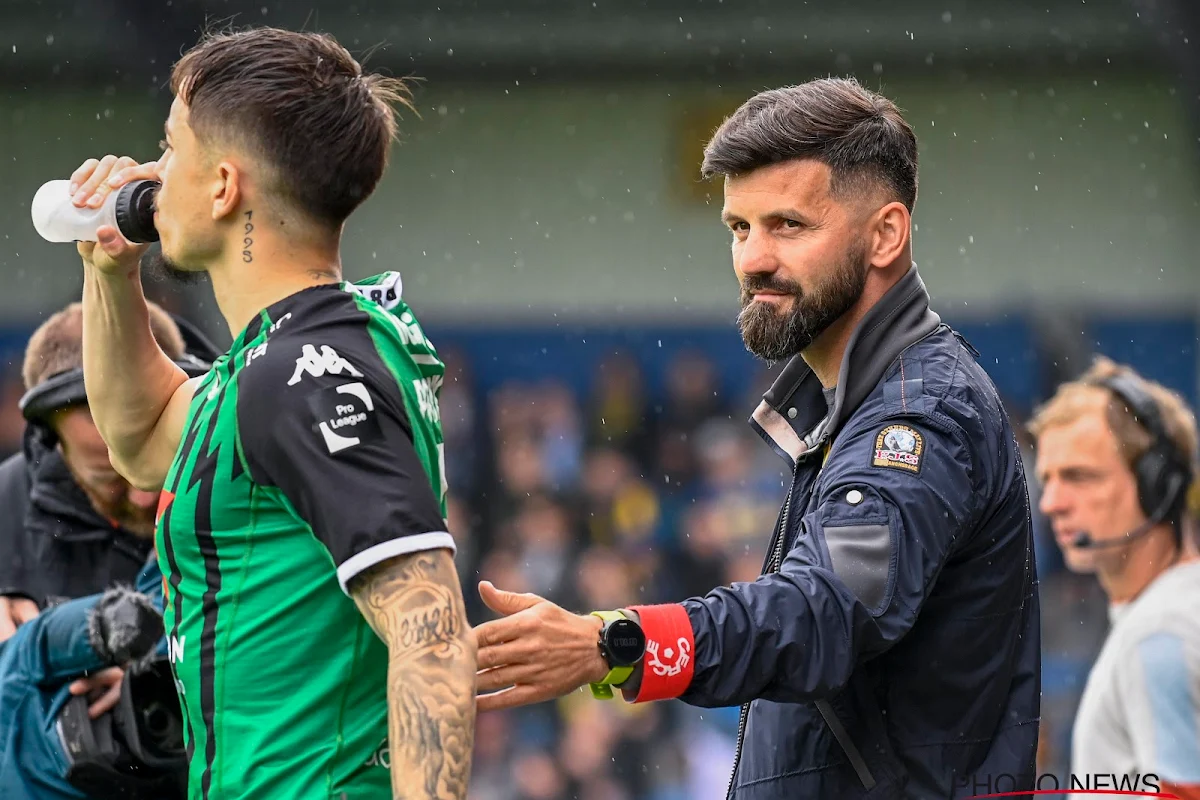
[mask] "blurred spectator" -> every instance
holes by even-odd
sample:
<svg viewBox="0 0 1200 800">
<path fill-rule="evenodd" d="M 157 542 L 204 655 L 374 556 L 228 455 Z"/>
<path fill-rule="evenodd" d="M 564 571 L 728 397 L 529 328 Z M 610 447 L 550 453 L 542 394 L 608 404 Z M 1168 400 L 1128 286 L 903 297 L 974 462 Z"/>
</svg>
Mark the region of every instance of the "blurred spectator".
<svg viewBox="0 0 1200 800">
<path fill-rule="evenodd" d="M 465 358 L 460 351 L 450 350 L 443 354 L 445 373 L 439 401 L 446 452 L 453 453 L 454 457 L 446 462 L 447 480 L 457 496 L 473 500 L 481 489 L 480 482 L 487 454 L 486 433 L 476 401 L 472 376 Z"/>
<path fill-rule="evenodd" d="M 639 465 L 648 465 L 652 450 L 650 438 L 651 428 L 651 410 L 642 373 L 636 360 L 629 353 L 619 352 L 599 363 L 594 380 L 587 415 L 587 444 L 592 447 L 610 447 L 632 456 Z"/>
</svg>

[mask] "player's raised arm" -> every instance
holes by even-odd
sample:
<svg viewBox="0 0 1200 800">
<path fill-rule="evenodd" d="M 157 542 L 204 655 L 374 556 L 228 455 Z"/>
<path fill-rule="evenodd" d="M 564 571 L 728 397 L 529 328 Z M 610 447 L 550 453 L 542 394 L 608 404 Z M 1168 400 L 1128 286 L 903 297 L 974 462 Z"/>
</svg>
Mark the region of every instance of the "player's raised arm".
<svg viewBox="0 0 1200 800">
<path fill-rule="evenodd" d="M 435 550 L 400 556 L 380 563 L 355 577 L 350 584 L 351 594 L 374 630 L 388 646 L 389 658 L 387 687 L 392 786 L 395 798 L 466 798 L 474 736 L 475 698 L 475 641 L 466 618 L 458 577 L 449 550 Z"/>
<path fill-rule="evenodd" d="M 114 467 L 138 488 L 150 490 L 161 486 L 179 442 L 192 390 L 186 373 L 163 352 L 152 335 L 138 266 L 146 247 L 129 244 L 112 226 L 98 229 L 98 242 L 82 242 L 77 246 L 84 265 L 83 310 L 83 360 L 89 407 L 95 422 L 110 451 Z M 157 163 L 138 165 L 131 158 L 107 156 L 100 160 L 88 159 L 71 177 L 76 205 L 97 207 L 112 188 L 109 180 L 119 172 L 127 179 L 156 178 Z"/>
</svg>

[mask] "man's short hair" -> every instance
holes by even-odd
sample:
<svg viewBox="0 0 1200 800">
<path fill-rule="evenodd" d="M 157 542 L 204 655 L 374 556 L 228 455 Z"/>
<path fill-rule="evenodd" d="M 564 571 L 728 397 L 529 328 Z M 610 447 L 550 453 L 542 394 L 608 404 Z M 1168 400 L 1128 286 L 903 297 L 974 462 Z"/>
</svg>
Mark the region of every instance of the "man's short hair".
<svg viewBox="0 0 1200 800">
<path fill-rule="evenodd" d="M 296 211 L 315 222 L 336 229 L 374 191 L 387 166 L 389 151 L 396 132 L 395 103 L 411 108 L 411 92 L 405 81 L 366 73 L 350 52 L 329 35 L 264 27 L 237 32 L 209 33 L 176 63 L 171 73 L 171 89 L 189 108 L 189 124 L 202 146 L 218 142 L 238 147 L 265 167 L 268 190 Z"/>
<path fill-rule="evenodd" d="M 74 302 L 53 314 L 34 331 L 26 347 L 22 373 L 26 391 L 35 388 L 56 375 L 82 367 L 83 310 L 81 302 Z M 178 361 L 184 354 L 185 346 L 182 335 L 175 321 L 158 305 L 148 301 L 149 317 L 152 334 L 168 357 Z"/>
<path fill-rule="evenodd" d="M 1156 405 L 1165 431 L 1182 459 L 1195 470 L 1197 455 L 1197 425 L 1195 417 L 1182 396 L 1158 383 L 1141 377 L 1130 367 L 1118 364 L 1100 355 L 1083 375 L 1060 386 L 1053 397 L 1038 409 L 1027 428 L 1038 438 L 1046 429 L 1074 422 L 1083 413 L 1104 408 L 1108 425 L 1116 439 L 1123 458 L 1132 471 L 1139 460 L 1151 447 L 1153 437 L 1136 419 L 1124 400 L 1098 382 L 1121 374 L 1134 378 Z"/>
<path fill-rule="evenodd" d="M 828 78 L 760 93 L 746 102 L 719 127 L 705 149 L 702 170 L 704 177 L 744 175 L 762 167 L 789 160 L 815 160 L 828 166 L 832 172 L 831 193 L 840 198 L 882 187 L 912 213 L 916 203 L 918 176 L 918 149 L 914 131 L 891 100 L 866 89 L 852 79 Z"/>
</svg>

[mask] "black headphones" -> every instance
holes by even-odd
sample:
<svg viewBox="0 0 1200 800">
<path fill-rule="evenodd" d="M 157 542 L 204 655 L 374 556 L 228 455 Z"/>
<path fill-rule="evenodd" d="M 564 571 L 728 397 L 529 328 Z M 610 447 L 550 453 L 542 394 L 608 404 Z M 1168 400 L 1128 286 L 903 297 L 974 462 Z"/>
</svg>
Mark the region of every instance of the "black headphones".
<svg viewBox="0 0 1200 800">
<path fill-rule="evenodd" d="M 1135 377 L 1124 373 L 1119 373 L 1111 377 L 1097 380 L 1095 384 L 1108 389 L 1123 401 L 1137 423 L 1150 433 L 1152 440 L 1150 447 L 1137 461 L 1133 470 L 1136 479 L 1139 499 L 1142 510 L 1153 524 L 1165 521 L 1171 522 L 1178 530 L 1192 477 L 1192 468 L 1184 454 L 1179 451 L 1165 428 L 1158 405 Z"/>
</svg>

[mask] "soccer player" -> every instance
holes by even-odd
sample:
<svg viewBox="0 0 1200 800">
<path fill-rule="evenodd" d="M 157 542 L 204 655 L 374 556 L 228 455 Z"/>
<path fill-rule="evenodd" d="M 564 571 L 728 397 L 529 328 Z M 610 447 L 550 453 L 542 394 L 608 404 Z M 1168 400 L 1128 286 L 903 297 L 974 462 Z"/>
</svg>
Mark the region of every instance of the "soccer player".
<svg viewBox="0 0 1200 800">
<path fill-rule="evenodd" d="M 348 52 L 328 36 L 264 28 L 208 36 L 174 65 L 163 155 L 154 163 L 110 156 L 86 162 L 72 175 L 77 206 L 99 205 L 106 194 L 133 179 L 157 178 L 156 221 L 166 269 L 185 276 L 206 272 L 234 341 L 204 377 L 188 381 L 150 336 L 139 270 L 141 252 L 108 226 L 78 248 L 84 264 L 84 363 L 89 405 L 118 470 L 139 487 L 164 485 L 155 542 L 166 583 L 165 617 L 170 655 L 186 720 L 190 796 L 199 800 L 243 798 L 465 798 L 473 747 L 475 651 L 453 562 L 454 543 L 445 524 L 445 486 L 438 401 L 443 365 L 401 296 L 400 276 L 392 272 L 357 285 L 343 281 L 339 239 L 345 219 L 372 193 L 385 169 L 395 127 L 394 104 L 409 102 L 406 84 L 366 73 Z"/>
<path fill-rule="evenodd" d="M 1029 427 L 1037 438 L 1037 475 L 1043 486 L 1040 507 L 1049 518 L 1069 570 L 1095 574 L 1109 600 L 1112 628 L 1088 678 L 1075 721 L 1071 770 L 1077 789 L 1098 775 L 1116 775 L 1121 789 L 1140 790 L 1157 788 L 1187 800 L 1200 800 L 1200 567 L 1184 534 L 1184 514 L 1197 456 L 1196 421 L 1180 396 L 1108 360 L 1100 358 L 1080 379 L 1064 384 L 1038 412 Z"/>
</svg>

